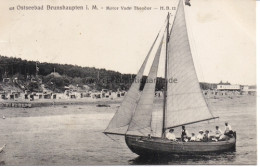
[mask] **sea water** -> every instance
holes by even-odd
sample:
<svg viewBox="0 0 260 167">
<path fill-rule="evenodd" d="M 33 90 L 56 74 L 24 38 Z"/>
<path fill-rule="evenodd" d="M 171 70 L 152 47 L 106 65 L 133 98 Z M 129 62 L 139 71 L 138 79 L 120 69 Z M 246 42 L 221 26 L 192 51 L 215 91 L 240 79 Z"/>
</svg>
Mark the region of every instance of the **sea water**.
<svg viewBox="0 0 260 167">
<path fill-rule="evenodd" d="M 239 97 L 231 99 L 215 99 L 209 100 L 210 107 L 214 115 L 221 116 L 219 120 L 204 123 L 194 126 L 191 125 L 186 127 L 189 132 L 197 132 L 198 129 L 204 129 L 214 130 L 215 125 L 219 125 L 222 130 L 224 130 L 224 122 L 228 120 L 233 128 L 237 133 L 237 140 L 236 151 L 219 154 L 188 156 L 175 155 L 157 158 L 151 157 L 141 157 L 131 152 L 126 145 L 123 137 L 119 136 L 107 136 L 102 133 L 108 124 L 120 104 L 112 104 L 111 107 L 96 107 L 96 105 L 77 105 L 42 107 L 26 109 L 12 108 L 0 108 L 0 115 L 5 115 L 6 119 L 0 119 L 0 146 L 7 144 L 4 150 L 0 155 L 0 164 L 3 165 L 134 165 L 149 164 L 153 165 L 176 164 L 201 164 L 208 165 L 212 164 L 216 165 L 229 164 L 256 164 L 257 157 L 256 138 L 256 106 L 255 97 Z M 175 132 L 178 137 L 179 133 L 177 127 Z"/>
</svg>

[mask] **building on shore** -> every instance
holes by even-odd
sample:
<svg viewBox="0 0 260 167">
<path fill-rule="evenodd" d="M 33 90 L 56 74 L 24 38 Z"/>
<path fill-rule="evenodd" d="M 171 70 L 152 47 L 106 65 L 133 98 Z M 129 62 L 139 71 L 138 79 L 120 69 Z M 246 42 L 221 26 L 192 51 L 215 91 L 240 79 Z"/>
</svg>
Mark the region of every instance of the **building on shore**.
<svg viewBox="0 0 260 167">
<path fill-rule="evenodd" d="M 243 95 L 256 95 L 256 86 L 241 85 L 235 84 L 231 84 L 228 82 L 224 83 L 221 81 L 217 86 L 215 89 L 211 90 L 202 90 L 204 96 L 208 98 L 214 97 L 214 98 L 222 96 L 227 96 L 229 97 Z"/>
<path fill-rule="evenodd" d="M 3 78 L 2 82 L 3 80 L 3 83 L 11 83 L 11 79 L 9 78 Z"/>
<path fill-rule="evenodd" d="M 255 85 L 251 86 L 245 85 L 246 86 L 241 86 L 241 94 L 248 95 L 246 94 L 251 95 L 256 95 L 256 93 L 257 89 Z"/>
<path fill-rule="evenodd" d="M 11 91 L 10 95 L 9 93 L 9 98 L 12 100 L 20 98 L 21 92 L 19 91 Z"/>
<path fill-rule="evenodd" d="M 0 99 L 5 100 L 7 99 L 7 95 L 5 91 L 0 91 Z"/>
<path fill-rule="evenodd" d="M 101 90 L 102 98 L 109 98 L 111 96 L 112 92 L 112 91 L 107 89 L 103 89 Z"/>
</svg>

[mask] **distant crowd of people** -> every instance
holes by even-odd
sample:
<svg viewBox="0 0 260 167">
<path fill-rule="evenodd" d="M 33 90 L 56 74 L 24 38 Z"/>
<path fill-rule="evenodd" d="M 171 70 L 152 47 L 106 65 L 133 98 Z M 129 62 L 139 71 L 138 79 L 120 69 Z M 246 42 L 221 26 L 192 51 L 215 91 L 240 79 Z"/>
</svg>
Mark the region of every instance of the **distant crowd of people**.
<svg viewBox="0 0 260 167">
<path fill-rule="evenodd" d="M 207 130 L 205 130 L 205 133 L 203 130 L 199 130 L 199 134 L 196 136 L 195 137 L 195 133 L 191 133 L 191 137 L 189 134 L 185 127 L 186 126 L 182 126 L 181 135 L 181 141 L 184 142 L 191 142 L 202 141 L 206 142 L 211 141 L 223 141 L 233 136 L 233 132 L 231 127 L 232 126 L 227 123 L 229 122 L 225 122 L 225 129 L 224 134 L 219 127 L 220 126 L 216 126 L 216 128 L 214 132 Z M 174 133 L 174 129 L 170 129 L 166 134 L 166 136 L 165 136 L 168 140 L 177 141 L 178 141 Z"/>
</svg>

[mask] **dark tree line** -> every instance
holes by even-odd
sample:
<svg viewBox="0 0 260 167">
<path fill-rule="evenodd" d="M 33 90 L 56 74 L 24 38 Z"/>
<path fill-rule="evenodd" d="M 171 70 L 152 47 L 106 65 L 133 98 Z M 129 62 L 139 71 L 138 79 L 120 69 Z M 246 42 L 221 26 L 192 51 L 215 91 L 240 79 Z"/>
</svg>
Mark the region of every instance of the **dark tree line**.
<svg viewBox="0 0 260 167">
<path fill-rule="evenodd" d="M 39 69 L 38 76 L 42 79 L 44 84 L 45 84 L 49 87 L 55 86 L 55 88 L 61 88 L 70 84 L 81 86 L 86 84 L 93 88 L 98 90 L 105 89 L 117 90 L 118 89 L 124 90 L 128 90 L 132 83 L 135 77 L 135 74 L 122 74 L 118 72 L 104 69 L 99 69 L 92 67 L 84 67 L 73 65 L 66 64 L 48 63 L 45 62 L 43 63 L 32 61 L 23 60 L 19 58 L 0 56 L 0 76 L 1 82 L 4 77 L 14 78 L 15 77 L 20 80 L 25 81 L 28 76 L 35 76 L 37 71 L 36 70 L 36 62 Z M 163 89 L 163 79 L 159 77 L 157 84 L 156 89 L 159 90 Z M 54 77 L 50 74 L 54 72 L 54 71 L 60 74 L 60 77 Z M 140 89 L 142 89 L 146 79 L 144 76 Z"/>
<path fill-rule="evenodd" d="M 135 76 L 134 74 L 122 74 L 118 72 L 104 69 L 99 69 L 92 67 L 84 67 L 73 65 L 66 64 L 48 63 L 45 62 L 41 63 L 40 62 L 23 60 L 19 58 L 14 58 L 10 57 L 0 56 L 0 82 L 5 77 L 14 78 L 18 78 L 21 82 L 25 82 L 28 78 L 28 76 L 35 76 L 37 71 L 36 70 L 36 62 L 39 69 L 38 72 L 38 77 L 41 78 L 46 87 L 54 90 L 54 88 L 62 91 L 64 88 L 64 86 L 71 84 L 79 86 L 87 85 L 94 89 L 100 90 L 103 89 L 108 89 L 115 90 L 119 89 L 124 90 L 128 90 L 134 80 Z M 165 84 L 163 78 L 157 78 L 156 90 L 163 90 Z M 202 83 L 200 85 L 202 89 L 212 89 L 216 87 L 216 84 Z M 146 81 L 147 76 L 144 76 L 141 82 L 140 90 L 142 90 Z M 51 75 L 55 70 L 59 75 L 59 77 Z M 37 86 L 34 84 L 29 84 L 32 89 Z"/>
</svg>

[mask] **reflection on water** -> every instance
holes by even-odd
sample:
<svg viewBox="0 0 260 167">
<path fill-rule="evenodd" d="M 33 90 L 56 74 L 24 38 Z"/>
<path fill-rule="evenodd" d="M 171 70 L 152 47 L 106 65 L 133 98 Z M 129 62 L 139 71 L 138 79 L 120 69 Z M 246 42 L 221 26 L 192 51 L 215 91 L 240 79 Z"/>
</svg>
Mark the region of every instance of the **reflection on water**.
<svg viewBox="0 0 260 167">
<path fill-rule="evenodd" d="M 178 155 L 158 156 L 139 156 L 135 158 L 128 161 L 130 165 L 146 165 L 151 164 L 156 165 L 160 165 L 183 164 L 220 164 L 220 162 L 224 164 L 231 164 L 235 161 L 236 157 L 236 152 L 234 151 L 230 152 L 220 153 L 213 153 L 206 155 Z"/>
</svg>

